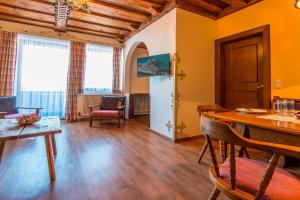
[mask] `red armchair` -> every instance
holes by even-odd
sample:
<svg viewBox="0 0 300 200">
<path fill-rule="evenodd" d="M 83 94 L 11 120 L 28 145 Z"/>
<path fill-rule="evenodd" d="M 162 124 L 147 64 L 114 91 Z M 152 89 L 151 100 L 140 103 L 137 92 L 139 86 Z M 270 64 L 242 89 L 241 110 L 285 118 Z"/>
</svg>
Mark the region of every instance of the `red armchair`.
<svg viewBox="0 0 300 200">
<path fill-rule="evenodd" d="M 125 124 L 125 105 L 126 97 L 112 96 L 101 96 L 101 101 L 99 105 L 91 106 L 89 106 L 90 112 L 90 127 L 92 127 L 92 123 L 94 119 L 117 119 L 118 121 L 118 129 L 120 126 L 120 120 L 123 119 Z M 99 108 L 99 110 L 94 110 L 95 108 Z"/>
<path fill-rule="evenodd" d="M 33 108 L 17 107 L 16 104 L 16 97 L 14 96 L 3 96 L 1 97 L 0 98 L 0 119 L 3 118 L 8 119 L 21 117 L 24 114 L 19 113 L 19 110 L 25 109 L 30 110 L 35 110 L 35 112 L 34 113 L 39 115 L 40 113 L 40 109 L 42 108 Z"/>
</svg>

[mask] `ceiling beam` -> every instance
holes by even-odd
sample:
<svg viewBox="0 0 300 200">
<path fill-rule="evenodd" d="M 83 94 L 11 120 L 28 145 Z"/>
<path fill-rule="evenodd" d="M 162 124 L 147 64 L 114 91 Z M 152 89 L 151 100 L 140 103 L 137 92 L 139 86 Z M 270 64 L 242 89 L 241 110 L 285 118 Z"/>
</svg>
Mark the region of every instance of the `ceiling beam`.
<svg viewBox="0 0 300 200">
<path fill-rule="evenodd" d="M 209 10 L 202 7 L 196 6 L 194 6 L 190 4 L 185 1 L 181 0 L 177 0 L 177 4 L 176 7 L 178 8 L 182 8 L 180 9 L 186 10 L 193 13 L 197 14 L 213 19 L 217 19 L 217 17 L 218 13 L 210 11 Z"/>
<path fill-rule="evenodd" d="M 103 24 L 121 28 L 126 29 L 133 30 L 132 25 L 138 24 L 140 23 L 135 23 L 124 21 L 117 21 L 113 19 L 105 17 L 101 15 L 97 14 L 89 14 L 72 10 L 70 12 L 70 18 L 75 19 L 88 21 L 92 22 L 97 23 L 101 22 Z"/>
<path fill-rule="evenodd" d="M 67 31 L 78 33 L 84 34 L 97 36 L 99 37 L 103 37 L 115 39 L 119 36 L 108 34 L 102 33 L 96 32 L 98 31 L 93 31 L 81 29 L 71 27 L 67 27 Z"/>
<path fill-rule="evenodd" d="M 139 22 L 143 22 L 147 17 L 147 15 L 143 14 L 130 10 L 127 9 L 120 6 L 114 5 L 107 3 L 99 1 L 93 0 L 89 0 L 88 3 L 88 4 L 90 7 L 92 12 L 109 16 L 120 18 L 128 20 L 131 20 Z"/>
<path fill-rule="evenodd" d="M 127 40 L 128 39 L 140 31 L 144 29 L 159 19 L 174 8 L 176 7 L 176 0 L 169 0 L 165 5 L 162 11 L 156 15 L 149 17 L 148 20 L 141 24 L 138 29 L 134 30 L 128 35 L 123 39 Z"/>
<path fill-rule="evenodd" d="M 218 19 L 226 16 L 233 13 L 248 7 L 259 2 L 264 1 L 262 0 L 250 0 L 252 1 L 248 2 L 249 3 L 243 6 L 238 8 L 236 7 L 231 6 L 225 9 L 219 13 L 217 17 Z"/>
<path fill-rule="evenodd" d="M 193 6 L 196 8 L 194 9 L 198 9 L 195 7 L 199 7 L 204 8 L 209 11 L 212 12 L 213 12 L 217 13 L 222 11 L 222 8 L 219 7 L 213 4 L 209 3 L 208 2 L 203 0 L 199 0 L 195 1 L 196 0 L 185 0 L 185 3 L 192 4 L 189 6 Z"/>
<path fill-rule="evenodd" d="M 0 0 L 1 5 L 3 5 L 17 8 L 29 10 L 34 11 L 41 13 L 45 13 L 54 15 L 55 14 L 54 5 L 51 5 L 39 2 L 40 1 L 28 0 L 13 0 L 15 1 L 7 0 Z"/>
<path fill-rule="evenodd" d="M 85 29 L 87 26 L 90 29 L 97 31 L 105 32 L 110 33 L 121 35 L 125 35 L 129 33 L 131 31 L 129 30 L 121 30 L 114 28 L 104 26 L 97 24 L 92 24 L 88 22 L 82 21 L 73 20 L 69 18 L 68 23 L 69 26 L 75 26 L 79 28 Z"/>
<path fill-rule="evenodd" d="M 242 7 L 247 5 L 247 3 L 245 1 L 241 0 L 221 0 L 226 3 L 227 3 L 233 7 Z"/>
<path fill-rule="evenodd" d="M 146 14 L 152 14 L 147 10 L 151 7 L 153 7 L 155 9 L 159 9 L 163 6 L 162 5 L 155 3 L 148 2 L 140 0 L 104 0 L 97 0 L 97 1 L 106 3 L 114 5 L 121 6 L 126 9 L 136 10 L 134 11 L 139 12 Z"/>
<path fill-rule="evenodd" d="M 14 22 L 14 23 L 18 23 L 30 25 L 46 28 L 54 29 L 55 26 L 54 23 L 41 21 L 40 20 L 36 20 L 31 18 L 22 18 L 16 17 L 12 15 L 6 14 L 0 14 L 0 20 Z"/>
<path fill-rule="evenodd" d="M 0 13 L 4 14 L 8 14 L 14 16 L 20 17 L 22 18 L 26 18 L 31 17 L 31 18 L 43 21 L 50 22 L 54 23 L 54 15 L 50 14 L 42 13 L 35 12 L 30 9 L 22 9 L 15 7 L 11 7 L 1 4 L 0 5 Z"/>
</svg>

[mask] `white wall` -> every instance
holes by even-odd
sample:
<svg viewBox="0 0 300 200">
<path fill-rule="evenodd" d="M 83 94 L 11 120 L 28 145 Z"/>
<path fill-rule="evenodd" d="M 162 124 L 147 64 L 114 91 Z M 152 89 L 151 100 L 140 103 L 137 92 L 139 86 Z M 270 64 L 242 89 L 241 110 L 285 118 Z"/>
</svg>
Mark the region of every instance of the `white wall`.
<svg viewBox="0 0 300 200">
<path fill-rule="evenodd" d="M 187 76 L 182 80 L 178 79 L 178 88 L 177 90 L 180 95 L 180 105 L 177 114 L 177 120 L 179 124 L 182 122 L 186 125 L 185 129 L 177 134 L 177 139 L 199 135 L 200 131 L 199 120 L 197 109 L 198 104 L 214 104 L 215 100 L 215 90 L 214 85 L 215 81 L 214 68 L 215 63 L 214 62 L 215 56 L 214 48 L 217 29 L 217 21 L 180 9 L 177 9 L 177 22 L 176 45 L 176 49 L 181 61 L 178 65 L 178 69 L 184 71 Z"/>
<path fill-rule="evenodd" d="M 129 85 L 129 89 L 130 93 L 149 93 L 150 83 L 149 77 L 137 77 L 137 59 L 143 57 L 149 56 L 148 50 L 146 49 L 140 48 L 136 48 L 136 49 L 133 54 L 132 57 L 130 65 L 130 76 L 129 80 L 130 84 Z"/>
<path fill-rule="evenodd" d="M 131 56 L 133 52 L 131 52 L 140 42 L 144 42 L 148 49 L 150 55 L 155 55 L 159 54 L 168 53 L 172 54 L 176 52 L 176 9 L 174 9 L 168 13 L 158 20 L 149 26 L 126 41 L 124 51 L 124 58 L 126 59 Z M 173 93 L 173 85 L 171 80 L 167 77 L 150 77 L 150 95 L 151 101 L 150 128 L 153 130 L 170 138 L 174 138 L 173 132 L 168 130 L 166 126 L 167 122 L 169 121 L 173 122 L 173 114 L 171 106 L 172 101 L 171 96 L 172 91 Z M 125 63 L 125 71 L 124 76 L 125 83 L 123 83 L 123 88 L 125 93 L 129 93 L 130 61 L 126 60 Z"/>
</svg>

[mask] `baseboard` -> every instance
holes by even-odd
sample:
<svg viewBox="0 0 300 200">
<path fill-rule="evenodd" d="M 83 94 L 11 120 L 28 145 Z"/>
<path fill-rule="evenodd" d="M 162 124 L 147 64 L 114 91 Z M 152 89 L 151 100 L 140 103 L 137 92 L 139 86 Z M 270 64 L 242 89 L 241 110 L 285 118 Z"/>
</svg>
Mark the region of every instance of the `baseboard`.
<svg viewBox="0 0 300 200">
<path fill-rule="evenodd" d="M 150 131 L 155 134 L 161 137 L 162 138 L 172 142 L 176 142 L 174 140 L 164 135 L 149 128 L 149 132 Z"/>
<path fill-rule="evenodd" d="M 200 139 L 204 138 L 204 135 L 198 135 L 190 137 L 182 138 L 175 139 L 175 143 L 184 142 L 185 142 L 193 140 Z"/>
</svg>

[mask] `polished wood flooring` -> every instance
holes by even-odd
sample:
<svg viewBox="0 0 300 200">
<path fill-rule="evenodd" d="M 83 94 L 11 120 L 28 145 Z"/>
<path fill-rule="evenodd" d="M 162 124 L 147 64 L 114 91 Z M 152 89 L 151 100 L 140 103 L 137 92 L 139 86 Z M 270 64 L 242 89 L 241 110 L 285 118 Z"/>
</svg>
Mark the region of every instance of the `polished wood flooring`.
<svg viewBox="0 0 300 200">
<path fill-rule="evenodd" d="M 57 136 L 57 144 L 58 154 L 55 162 L 57 178 L 54 184 L 50 184 L 43 138 L 27 139 L 7 142 L 2 162 L 0 166 L 0 199 L 60 199 L 83 200 L 87 199 L 114 200 L 206 200 L 213 188 L 208 176 L 209 157 L 206 153 L 202 164 L 197 164 L 197 156 L 203 144 L 203 140 L 197 139 L 176 144 L 162 137 L 151 132 L 146 126 L 134 121 L 128 121 L 119 130 L 114 124 L 101 122 L 101 124 L 95 123 L 96 127 L 90 129 L 88 122 L 64 123 L 63 128 L 63 134 Z M 221 195 L 220 200 L 228 198 Z"/>
</svg>

